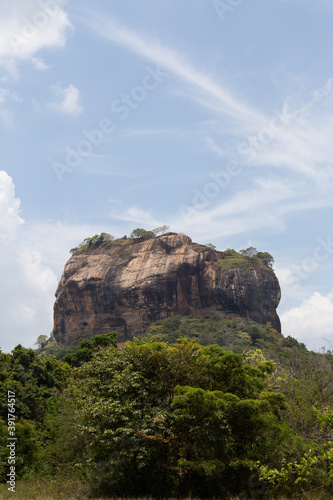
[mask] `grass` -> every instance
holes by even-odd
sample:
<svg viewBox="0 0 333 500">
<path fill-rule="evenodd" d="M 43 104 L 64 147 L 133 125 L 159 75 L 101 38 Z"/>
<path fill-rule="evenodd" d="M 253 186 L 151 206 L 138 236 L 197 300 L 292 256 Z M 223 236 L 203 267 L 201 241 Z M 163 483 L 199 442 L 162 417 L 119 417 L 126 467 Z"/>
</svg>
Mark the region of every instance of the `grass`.
<svg viewBox="0 0 333 500">
<path fill-rule="evenodd" d="M 223 273 L 232 269 L 251 269 L 255 270 L 264 269 L 269 269 L 269 267 L 260 259 L 256 257 L 249 257 L 241 255 L 237 255 L 221 259 L 213 264 L 213 267 L 220 269 Z"/>
<path fill-rule="evenodd" d="M 0 500 L 18 499 L 23 500 L 77 500 L 79 499 L 84 500 L 89 498 L 87 490 L 80 480 L 75 478 L 57 477 L 40 477 L 36 477 L 16 481 L 15 493 L 8 491 L 9 484 L 0 484 Z"/>
<path fill-rule="evenodd" d="M 133 258 L 133 256 L 129 255 L 127 255 L 121 252 L 115 255 L 123 259 L 124 260 L 132 260 Z"/>
<path fill-rule="evenodd" d="M 208 246 L 204 245 L 197 244 L 194 246 L 194 250 L 201 253 L 205 252 L 211 249 Z"/>
<path fill-rule="evenodd" d="M 0 493 L 0 500 L 8 500 L 14 496 L 15 494 L 15 498 L 21 500 L 57 500 L 61 498 L 68 500 L 78 500 L 79 498 L 82 500 L 91 500 L 93 497 L 83 496 L 68 496 L 62 497 L 45 495 L 43 496 L 38 495 L 38 496 L 29 497 L 24 493 L 21 495 L 15 492 L 16 493 L 5 494 L 3 497 Z M 331 500 L 332 496 L 321 497 L 323 496 L 306 496 L 302 495 L 297 497 L 292 497 L 295 500 L 298 498 L 300 500 Z M 178 499 L 170 497 L 164 500 L 202 500 L 197 497 L 193 497 Z M 136 497 L 131 499 L 127 497 L 127 500 L 156 500 L 152 497 Z M 287 498 L 288 497 L 274 497 L 274 500 L 291 500 L 291 497 Z M 124 497 L 110 497 L 110 500 L 119 500 Z M 240 497 L 229 498 L 228 500 L 241 500 Z M 105 500 L 105 497 L 101 498 L 94 498 L 94 500 Z M 267 500 L 270 500 L 268 497 Z M 273 500 L 272 496 L 271 500 Z"/>
<path fill-rule="evenodd" d="M 133 243 L 135 243 L 135 239 L 134 239 L 127 237 L 122 237 L 124 238 L 119 238 L 114 240 L 109 243 L 112 246 L 116 246 L 114 245 L 121 246 L 125 246 L 129 245 Z"/>
<path fill-rule="evenodd" d="M 17 481 L 15 491 L 15 493 L 8 491 L 8 485 L 4 484 L 0 484 L 0 500 L 16 499 L 21 500 L 87 500 L 92 498 L 88 493 L 87 489 L 84 484 L 74 477 L 58 476 L 46 478 L 46 477 L 29 478 Z M 296 500 L 327 500 L 333 498 L 328 494 L 319 494 L 315 490 L 311 493 L 298 495 L 296 493 L 292 498 Z M 282 496 L 278 497 L 267 497 L 275 500 L 290 500 L 291 497 Z M 154 497 L 137 497 L 131 500 L 154 500 Z M 197 496 L 181 500 L 200 500 Z M 241 500 L 238 496 L 227 500 Z M 120 497 L 109 497 L 115 500 Z M 103 500 L 96 498 L 94 500 Z M 168 500 L 172 500 L 170 497 Z"/>
<path fill-rule="evenodd" d="M 224 253 L 223 257 L 213 264 L 213 267 L 222 271 L 222 272 L 226 272 L 232 269 L 251 269 L 255 270 L 262 269 L 270 269 L 263 260 L 254 255 L 255 256 L 250 257 L 236 252 L 231 253 L 225 252 Z M 212 246 L 196 244 L 193 249 L 199 253 L 203 253 L 207 251 L 212 250 Z"/>
<path fill-rule="evenodd" d="M 92 252 L 92 251 L 103 247 L 112 246 L 126 246 L 131 244 L 135 242 L 135 239 L 124 236 L 124 237 L 112 240 L 98 241 L 98 242 L 90 240 L 85 243 L 80 245 L 74 249 L 71 250 L 72 255 L 77 255 L 86 252 Z"/>
</svg>

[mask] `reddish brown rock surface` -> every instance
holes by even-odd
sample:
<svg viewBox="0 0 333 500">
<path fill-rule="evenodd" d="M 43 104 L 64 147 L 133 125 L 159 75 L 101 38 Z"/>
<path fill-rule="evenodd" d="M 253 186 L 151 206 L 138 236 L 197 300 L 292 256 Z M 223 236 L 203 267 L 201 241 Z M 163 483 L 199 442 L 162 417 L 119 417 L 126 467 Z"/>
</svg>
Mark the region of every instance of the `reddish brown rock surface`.
<svg viewBox="0 0 333 500">
<path fill-rule="evenodd" d="M 74 254 L 66 264 L 63 275 L 57 289 L 54 310 L 54 334 L 59 346 L 68 346 L 73 340 L 90 338 L 95 335 L 115 330 L 118 334 L 118 341 L 122 342 L 144 333 L 148 326 L 155 321 L 177 314 L 192 314 L 206 316 L 217 314 L 223 318 L 239 317 L 250 319 L 262 324 L 269 322 L 280 332 L 280 322 L 276 311 L 280 298 L 280 286 L 274 273 L 269 267 L 231 269 L 223 271 L 218 267 L 222 259 L 228 259 L 230 255 L 212 250 L 193 243 L 188 236 L 181 234 L 170 234 L 143 241 L 134 241 L 124 247 L 113 243 L 93 250 Z"/>
</svg>

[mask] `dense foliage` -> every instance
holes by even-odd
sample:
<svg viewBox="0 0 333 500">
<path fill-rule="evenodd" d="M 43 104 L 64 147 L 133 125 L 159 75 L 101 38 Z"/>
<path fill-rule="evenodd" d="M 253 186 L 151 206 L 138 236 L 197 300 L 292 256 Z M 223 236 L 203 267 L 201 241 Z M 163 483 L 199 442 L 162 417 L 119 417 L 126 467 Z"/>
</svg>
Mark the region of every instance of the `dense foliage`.
<svg viewBox="0 0 333 500">
<path fill-rule="evenodd" d="M 155 336 L 158 340 L 169 343 L 174 343 L 179 338 L 185 337 L 194 340 L 203 345 L 215 344 L 241 353 L 251 348 L 263 348 L 266 346 L 278 345 L 282 343 L 285 338 L 275 330 L 270 323 L 262 325 L 250 320 L 245 320 L 238 317 L 231 319 L 222 319 L 216 315 L 209 318 L 190 316 L 185 316 L 175 315 L 163 321 L 160 321 L 150 326 L 145 335 L 147 337 Z"/>
<path fill-rule="evenodd" d="M 73 256 L 73 254 L 94 249 L 104 245 L 108 244 L 114 240 L 114 238 L 111 234 L 103 232 L 99 235 L 97 234 L 92 237 L 87 238 L 82 241 L 78 246 L 70 250 L 70 252 Z"/>
<path fill-rule="evenodd" d="M 258 252 L 256 248 L 252 247 L 248 247 L 247 249 L 241 250 L 239 252 L 241 255 L 253 258 L 254 257 L 258 259 L 263 261 L 268 267 L 272 267 L 274 262 L 272 255 L 267 252 Z"/>
<path fill-rule="evenodd" d="M 7 395 L 9 390 L 15 394 L 15 430 L 17 441 L 17 447 L 16 454 L 18 458 L 16 473 L 18 478 L 22 477 L 37 470 L 42 465 L 42 453 L 45 443 L 49 415 L 58 405 L 60 395 L 67 383 L 71 370 L 69 366 L 51 356 L 41 359 L 34 350 L 24 348 L 19 344 L 13 350 L 11 354 L 0 353 L 0 470 L 0 476 L 3 481 L 6 477 L 7 469 L 7 460 L 8 414 Z"/>
<path fill-rule="evenodd" d="M 247 491 L 251 470 L 257 460 L 268 463 L 272 454 L 278 457 L 281 439 L 290 444 L 294 437 L 280 419 L 280 411 L 286 407 L 281 393 L 264 389 L 263 379 L 273 370 L 272 363 L 264 361 L 256 366 L 244 363 L 241 355 L 233 353 L 215 345 L 203 347 L 195 342 L 184 340 L 171 346 L 149 339 L 126 344 L 123 350 L 109 348 L 99 352 L 91 362 L 85 364 L 76 372 L 72 388 L 77 409 L 78 437 L 85 448 L 84 459 L 81 465 L 97 493 L 119 495 L 191 495 L 223 497 L 229 492 Z"/>
<path fill-rule="evenodd" d="M 93 353 L 96 349 L 110 345 L 116 346 L 117 342 L 117 336 L 116 332 L 109 332 L 111 333 L 97 335 L 90 339 L 84 340 L 83 341 L 77 340 L 73 341 L 68 347 L 58 347 L 52 333 L 49 338 L 41 343 L 35 343 L 40 345 L 37 351 L 40 356 L 51 355 L 57 359 L 62 360 L 73 366 L 77 366 L 91 359 Z"/>
<path fill-rule="evenodd" d="M 110 245 L 110 244 L 123 246 L 132 243 L 134 239 L 141 238 L 148 239 L 156 237 L 159 234 L 163 234 L 170 228 L 165 225 L 151 230 L 146 230 L 142 228 L 137 228 L 133 230 L 129 239 L 126 235 L 121 238 L 115 239 L 110 233 L 103 232 L 99 235 L 97 234 L 91 237 L 85 238 L 78 246 L 71 249 L 70 252 L 72 255 L 87 251 L 90 251 L 103 246 Z"/>
<path fill-rule="evenodd" d="M 31 478 L 38 484 L 58 485 L 57 498 L 68 498 L 68 490 L 81 499 L 85 495 L 119 497 L 144 495 L 156 497 L 186 496 L 225 498 L 236 496 L 247 498 L 274 498 L 282 494 L 287 498 L 304 498 L 307 491 L 315 491 L 314 498 L 333 497 L 333 352 L 312 353 L 291 337 L 284 338 L 269 325 L 262 325 L 236 318 L 232 320 L 208 319 L 176 316 L 151 326 L 145 338 L 126 344 L 123 349 L 117 349 L 115 333 L 99 335 L 70 348 L 57 351 L 62 361 L 49 354 L 55 349 L 52 339 L 38 338 L 36 351 L 18 345 L 10 354 L 0 353 L 0 475 L 5 484 L 8 469 L 7 458 L 8 415 L 7 390 L 14 391 L 16 400 L 17 476 L 20 485 Z"/>
<path fill-rule="evenodd" d="M 227 271 L 231 269 L 256 269 L 254 270 L 272 268 L 274 261 L 273 257 L 267 252 L 259 252 L 251 246 L 250 248 L 245 250 L 241 250 L 238 252 L 232 249 L 227 249 L 224 253 L 224 257 L 213 265 L 218 268 L 222 271 Z"/>
<path fill-rule="evenodd" d="M 66 354 L 62 359 L 65 363 L 66 362 L 73 367 L 79 366 L 85 362 L 90 361 L 93 355 L 93 352 L 97 349 L 111 345 L 116 348 L 117 344 L 117 336 L 116 332 L 110 332 L 110 333 L 98 335 L 94 336 L 92 339 L 81 341 L 78 346 L 75 352 Z"/>
</svg>

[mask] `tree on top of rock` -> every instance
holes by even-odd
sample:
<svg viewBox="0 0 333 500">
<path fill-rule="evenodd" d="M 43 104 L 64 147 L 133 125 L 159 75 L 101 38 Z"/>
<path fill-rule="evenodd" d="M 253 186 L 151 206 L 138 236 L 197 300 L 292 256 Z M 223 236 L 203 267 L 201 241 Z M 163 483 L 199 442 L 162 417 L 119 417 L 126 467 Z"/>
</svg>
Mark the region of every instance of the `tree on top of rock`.
<svg viewBox="0 0 333 500">
<path fill-rule="evenodd" d="M 142 228 L 137 228 L 133 230 L 130 236 L 132 238 L 145 238 L 147 239 L 154 238 L 156 235 L 154 231 L 148 231 Z"/>
</svg>

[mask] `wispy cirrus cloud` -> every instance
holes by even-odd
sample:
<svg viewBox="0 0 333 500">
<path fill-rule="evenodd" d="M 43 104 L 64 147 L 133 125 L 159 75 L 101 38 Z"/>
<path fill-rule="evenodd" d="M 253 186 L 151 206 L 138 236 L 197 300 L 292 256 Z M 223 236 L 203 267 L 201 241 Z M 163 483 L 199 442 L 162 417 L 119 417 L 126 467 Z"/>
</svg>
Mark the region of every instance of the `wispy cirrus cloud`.
<svg viewBox="0 0 333 500">
<path fill-rule="evenodd" d="M 136 206 L 132 206 L 124 210 L 115 212 L 114 211 L 110 214 L 112 219 L 120 220 L 133 223 L 138 223 L 156 227 L 162 224 L 152 215 L 150 211 L 142 209 Z"/>
<path fill-rule="evenodd" d="M 302 99 L 288 96 L 273 107 L 270 114 L 231 92 L 232 83 L 221 84 L 181 54 L 179 49 L 175 50 L 134 30 L 124 26 L 116 19 L 103 15 L 92 14 L 86 22 L 97 34 L 146 60 L 158 64 L 183 83 L 175 92 L 178 98 L 186 99 L 190 96 L 206 110 L 211 110 L 212 118 L 203 125 L 186 133 L 196 135 L 195 148 L 199 141 L 211 153 L 227 161 L 233 158 L 243 169 L 242 175 L 231 180 L 226 189 L 215 185 L 216 195 L 208 197 L 203 192 L 212 189 L 212 180 L 207 171 L 207 178 L 195 190 L 197 197 L 184 193 L 184 200 L 179 200 L 178 207 L 171 208 L 169 222 L 175 230 L 187 231 L 200 237 L 224 236 L 243 233 L 263 228 L 277 232 L 284 231 L 287 216 L 304 211 L 332 206 L 333 170 L 333 144 L 331 140 L 331 132 L 333 124 L 333 96 L 331 79 Z M 121 216 L 126 220 L 140 221 L 130 209 Z M 180 217 L 183 204 L 193 210 L 189 217 Z M 239 190 L 238 183 L 246 175 L 247 185 Z M 142 222 L 150 220 L 147 213 L 142 216 Z M 128 138 L 135 137 L 135 133 L 129 132 Z M 135 214 L 141 210 L 136 207 Z M 153 132 L 141 132 L 147 135 Z"/>
<path fill-rule="evenodd" d="M 211 108 L 215 116 L 232 118 L 229 133 L 235 138 L 230 143 L 231 148 L 226 154 L 238 155 L 243 164 L 256 165 L 266 165 L 276 167 L 284 167 L 304 175 L 315 176 L 325 173 L 330 175 L 330 168 L 324 168 L 324 164 L 329 165 L 332 155 L 331 141 L 327 141 L 332 125 L 332 102 L 330 102 L 330 110 L 327 106 L 332 96 L 332 84 L 328 80 L 322 88 L 309 95 L 307 100 L 300 105 L 292 102 L 292 98 L 287 97 L 280 110 L 273 109 L 270 116 L 230 92 L 226 86 L 218 83 L 204 72 L 196 68 L 183 57 L 179 50 L 175 51 L 155 40 L 151 40 L 124 26 L 117 19 L 92 14 L 86 22 L 98 34 L 140 56 L 161 66 L 180 79 L 191 88 L 197 90 L 196 100 L 203 106 Z M 266 136 L 255 150 L 250 146 L 255 157 L 251 159 L 251 155 L 239 154 L 238 148 L 244 140 L 257 139 L 255 133 Z M 190 95 L 186 91 L 180 93 L 184 98 Z M 277 115 L 282 116 L 281 123 L 277 124 Z"/>
<path fill-rule="evenodd" d="M 289 101 L 289 119 L 285 126 L 278 133 L 273 133 L 267 145 L 262 140 L 256 150 L 253 160 L 249 159 L 249 163 L 260 166 L 265 165 L 273 167 L 283 167 L 306 177 L 310 177 L 319 185 L 325 185 L 333 179 L 333 145 L 330 137 L 333 124 L 333 98 L 332 79 L 329 79 L 322 87 L 312 92 L 300 103 L 294 103 L 290 97 Z M 261 136 L 259 131 L 257 138 Z"/>
<path fill-rule="evenodd" d="M 204 73 L 193 66 L 177 51 L 167 47 L 155 40 L 151 40 L 131 30 L 124 26 L 116 19 L 109 16 L 92 14 L 86 20 L 86 24 L 97 33 L 110 41 L 122 46 L 144 58 L 162 67 L 174 76 L 179 78 L 193 88 L 198 90 L 205 95 L 206 99 L 213 99 L 219 110 L 227 116 L 239 122 L 243 122 L 255 124 L 259 125 L 264 123 L 265 117 L 261 114 L 235 97 L 226 87 L 219 84 Z M 206 106 L 211 107 L 212 104 L 208 101 Z"/>
</svg>

